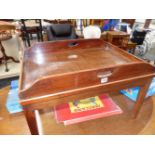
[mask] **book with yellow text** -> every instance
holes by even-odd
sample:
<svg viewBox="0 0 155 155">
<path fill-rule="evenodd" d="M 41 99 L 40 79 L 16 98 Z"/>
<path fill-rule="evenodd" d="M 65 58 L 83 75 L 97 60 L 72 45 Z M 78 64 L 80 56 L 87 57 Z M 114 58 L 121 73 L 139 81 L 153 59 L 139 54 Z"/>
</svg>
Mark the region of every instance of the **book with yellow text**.
<svg viewBox="0 0 155 155">
<path fill-rule="evenodd" d="M 55 106 L 54 110 L 54 114 L 57 121 L 57 122 L 61 122 L 65 124 L 66 125 L 77 123 L 90 120 L 99 118 L 113 115 L 122 113 L 122 111 L 118 105 L 114 103 L 114 102 L 107 94 L 103 94 L 103 95 L 93 97 L 77 101 L 73 102 L 66 103 Z"/>
</svg>

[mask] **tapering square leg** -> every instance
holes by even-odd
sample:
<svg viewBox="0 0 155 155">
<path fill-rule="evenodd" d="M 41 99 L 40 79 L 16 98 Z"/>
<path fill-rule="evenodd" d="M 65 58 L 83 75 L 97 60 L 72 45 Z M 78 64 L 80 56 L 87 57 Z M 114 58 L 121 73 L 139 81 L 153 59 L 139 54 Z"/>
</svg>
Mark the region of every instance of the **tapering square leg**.
<svg viewBox="0 0 155 155">
<path fill-rule="evenodd" d="M 39 129 L 38 131 L 37 121 L 35 113 L 35 110 L 30 110 L 24 109 L 24 113 L 29 127 L 30 131 L 32 135 L 39 135 Z"/>
<path fill-rule="evenodd" d="M 147 93 L 147 92 L 152 80 L 152 78 L 147 80 L 146 81 L 145 85 L 144 85 L 140 87 L 140 91 L 139 91 L 137 99 L 135 105 L 133 109 L 133 118 L 136 118 L 139 112 L 144 100 Z"/>
</svg>

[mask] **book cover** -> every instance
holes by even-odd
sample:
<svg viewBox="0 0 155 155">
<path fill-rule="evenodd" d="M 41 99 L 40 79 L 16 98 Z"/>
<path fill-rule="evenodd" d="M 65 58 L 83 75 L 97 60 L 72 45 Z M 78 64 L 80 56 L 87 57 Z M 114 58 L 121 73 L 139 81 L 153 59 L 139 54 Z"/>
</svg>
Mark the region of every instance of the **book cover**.
<svg viewBox="0 0 155 155">
<path fill-rule="evenodd" d="M 54 116 L 58 123 L 64 123 L 64 125 L 68 125 L 77 123 L 90 120 L 99 118 L 109 116 L 116 114 L 120 114 L 123 112 L 120 108 L 120 107 L 115 104 L 111 98 L 107 94 L 103 94 L 103 95 L 78 101 L 76 102 L 71 102 L 58 105 L 54 107 Z"/>
<path fill-rule="evenodd" d="M 136 88 L 131 88 L 125 89 L 120 91 L 120 93 L 124 95 L 130 99 L 134 101 L 136 101 L 139 91 L 139 87 L 134 87 Z"/>
<path fill-rule="evenodd" d="M 10 113 L 14 113 L 21 112 L 23 110 L 22 107 L 19 102 L 18 89 L 18 88 L 14 89 L 10 89 L 9 93 L 8 94 L 6 105 L 7 109 Z"/>
<path fill-rule="evenodd" d="M 94 96 L 96 97 L 93 97 L 77 101 L 73 102 L 69 102 L 69 105 L 71 113 L 73 113 L 85 111 L 94 109 L 104 107 L 104 105 L 98 96 Z"/>
<path fill-rule="evenodd" d="M 12 82 L 11 80 L 10 90 L 9 90 L 7 99 L 6 103 L 6 107 L 9 113 L 13 114 L 14 113 L 22 112 L 23 111 L 22 107 L 19 102 L 18 89 L 18 80 L 13 80 Z"/>
<path fill-rule="evenodd" d="M 17 89 L 18 87 L 18 80 L 15 80 L 11 81 L 11 83 L 10 88 L 13 89 Z"/>
</svg>

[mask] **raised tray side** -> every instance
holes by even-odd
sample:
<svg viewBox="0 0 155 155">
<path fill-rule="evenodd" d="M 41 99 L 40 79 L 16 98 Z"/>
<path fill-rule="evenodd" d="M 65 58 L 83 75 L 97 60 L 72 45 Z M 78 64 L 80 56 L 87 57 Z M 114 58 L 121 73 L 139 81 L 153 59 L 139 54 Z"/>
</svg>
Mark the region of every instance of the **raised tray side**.
<svg viewBox="0 0 155 155">
<path fill-rule="evenodd" d="M 22 80 L 21 85 L 21 90 L 28 88 L 31 85 L 37 80 L 43 78 L 41 77 L 52 76 L 58 74 L 62 74 L 66 73 L 68 74 L 74 72 L 78 72 L 82 70 L 94 69 L 99 68 L 103 68 L 111 66 L 115 66 L 119 64 L 125 64 L 130 63 L 141 62 L 140 60 L 134 57 L 123 50 L 120 49 L 100 39 L 88 39 L 84 40 L 74 40 L 60 41 L 37 43 L 30 48 L 28 49 L 24 52 L 21 79 Z"/>
<path fill-rule="evenodd" d="M 152 66 L 146 63 L 140 62 L 142 63 L 136 63 L 128 65 L 122 65 L 109 68 L 105 68 L 87 71 L 83 71 L 76 73 L 68 74 L 64 74 L 57 76 L 52 76 L 42 77 L 41 79 L 37 79 L 33 84 L 26 89 L 19 92 L 20 99 L 26 99 L 36 97 L 43 97 L 50 94 L 55 94 L 60 93 L 64 91 L 77 89 L 83 88 L 89 86 L 101 84 L 103 82 L 103 84 L 105 83 L 118 81 L 124 79 L 132 78 L 140 76 L 148 76 L 152 77 L 155 76 L 155 68 Z M 102 75 L 105 74 L 105 76 Z M 103 80 L 104 80 L 106 81 L 102 81 Z"/>
</svg>

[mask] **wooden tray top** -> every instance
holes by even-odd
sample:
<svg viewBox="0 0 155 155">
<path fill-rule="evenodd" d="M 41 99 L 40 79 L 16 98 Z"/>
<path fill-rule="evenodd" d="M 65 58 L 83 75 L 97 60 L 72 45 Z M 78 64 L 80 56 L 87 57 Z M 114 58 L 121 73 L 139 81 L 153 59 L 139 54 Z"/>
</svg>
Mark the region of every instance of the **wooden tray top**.
<svg viewBox="0 0 155 155">
<path fill-rule="evenodd" d="M 25 51 L 23 57 L 22 72 L 21 70 L 19 94 L 20 99 L 25 99 L 33 97 L 41 96 L 53 93 L 64 91 L 69 89 L 73 89 L 80 88 L 91 85 L 100 84 L 100 80 L 98 74 L 105 71 L 107 73 L 111 72 L 113 74 L 109 77 L 108 82 L 115 81 L 123 79 L 143 75 L 148 75 L 152 76 L 155 72 L 154 67 L 145 62 L 122 50 L 111 44 L 99 39 L 79 39 L 75 40 L 71 40 L 50 42 L 37 43 L 30 48 Z M 38 91 L 44 88 L 41 93 L 37 93 Z"/>
</svg>

